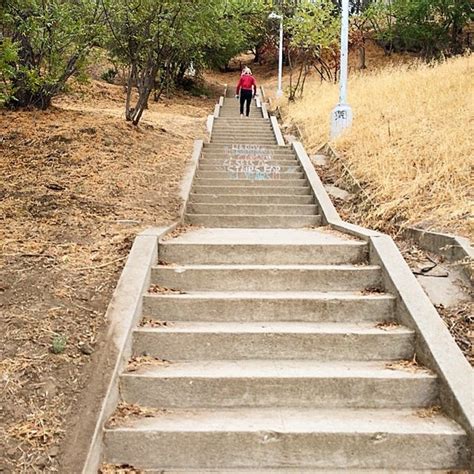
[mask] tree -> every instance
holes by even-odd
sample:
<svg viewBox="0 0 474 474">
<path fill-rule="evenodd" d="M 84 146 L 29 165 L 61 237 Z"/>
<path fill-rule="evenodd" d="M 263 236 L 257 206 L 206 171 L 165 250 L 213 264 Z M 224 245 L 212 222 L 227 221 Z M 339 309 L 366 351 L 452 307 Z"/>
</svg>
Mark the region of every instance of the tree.
<svg viewBox="0 0 474 474">
<path fill-rule="evenodd" d="M 150 94 L 153 90 L 157 90 L 157 100 L 165 84 L 183 77 L 184 73 L 192 64 L 195 69 L 207 64 L 214 64 L 220 60 L 225 60 L 240 51 L 244 37 L 239 35 L 235 28 L 229 29 L 233 34 L 225 33 L 228 29 L 225 20 L 225 1 L 219 0 L 102 0 L 106 18 L 110 31 L 108 46 L 112 55 L 129 68 L 125 111 L 126 119 L 137 126 L 147 106 Z M 138 95 L 135 99 L 132 92 L 136 86 Z"/>
<path fill-rule="evenodd" d="M 287 27 L 290 37 L 289 43 L 290 77 L 290 90 L 289 99 L 294 100 L 298 94 L 303 95 L 306 78 L 311 69 L 315 69 L 322 80 L 331 80 L 336 78 L 339 65 L 338 59 L 340 22 L 339 16 L 335 14 L 335 8 L 331 0 L 321 0 L 317 3 L 304 3 L 297 8 L 293 15 L 287 22 Z M 295 84 L 293 80 L 293 61 L 300 65 Z M 332 65 L 328 62 L 327 57 L 332 61 Z"/>
<path fill-rule="evenodd" d="M 0 36 L 0 73 L 3 81 L 2 92 L 4 104 L 12 108 L 30 106 L 45 109 L 50 105 L 52 98 L 63 90 L 69 78 L 80 71 L 91 48 L 97 44 L 103 31 L 101 21 L 101 9 L 98 0 L 3 0 L 3 7 L 0 12 L 1 31 Z"/>
<path fill-rule="evenodd" d="M 378 41 L 385 49 L 389 53 L 393 51 L 409 51 L 418 53 L 428 59 L 441 55 L 461 53 L 463 49 L 462 40 L 462 32 L 467 23 L 473 19 L 473 8 L 470 0 L 395 0 L 388 2 L 378 0 L 369 9 L 372 13 L 371 22 Z"/>
</svg>

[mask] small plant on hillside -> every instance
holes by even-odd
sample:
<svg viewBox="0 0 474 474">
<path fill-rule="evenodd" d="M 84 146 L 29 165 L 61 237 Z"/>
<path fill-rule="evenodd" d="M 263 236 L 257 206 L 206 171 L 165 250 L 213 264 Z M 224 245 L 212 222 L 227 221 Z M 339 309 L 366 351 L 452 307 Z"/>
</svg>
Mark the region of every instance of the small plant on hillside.
<svg viewBox="0 0 474 474">
<path fill-rule="evenodd" d="M 67 343 L 67 337 L 63 335 L 57 334 L 53 337 L 53 338 L 51 346 L 51 352 L 55 354 L 59 354 L 63 353 L 66 347 Z"/>
</svg>

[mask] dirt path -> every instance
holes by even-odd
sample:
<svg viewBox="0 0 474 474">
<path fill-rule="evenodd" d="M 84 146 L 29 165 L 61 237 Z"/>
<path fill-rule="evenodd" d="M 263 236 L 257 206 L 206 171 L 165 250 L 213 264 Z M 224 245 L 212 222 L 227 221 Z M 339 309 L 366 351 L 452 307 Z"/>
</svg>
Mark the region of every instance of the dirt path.
<svg viewBox="0 0 474 474">
<path fill-rule="evenodd" d="M 134 236 L 145 227 L 171 222 L 177 217 L 180 204 L 178 189 L 185 165 L 190 156 L 194 139 L 204 137 L 205 117 L 213 107 L 214 99 L 180 96 L 151 106 L 140 128 L 130 127 L 122 118 L 123 92 L 120 87 L 94 82 L 89 86 L 57 101 L 54 108 L 45 112 L 0 112 L 1 195 L 0 346 L 0 426 L 0 453 L 0 472 L 56 472 L 63 439 L 80 390 L 87 384 L 88 374 L 94 367 L 94 358 L 100 356 L 101 338 L 106 325 L 104 315 L 112 292 Z"/>
</svg>

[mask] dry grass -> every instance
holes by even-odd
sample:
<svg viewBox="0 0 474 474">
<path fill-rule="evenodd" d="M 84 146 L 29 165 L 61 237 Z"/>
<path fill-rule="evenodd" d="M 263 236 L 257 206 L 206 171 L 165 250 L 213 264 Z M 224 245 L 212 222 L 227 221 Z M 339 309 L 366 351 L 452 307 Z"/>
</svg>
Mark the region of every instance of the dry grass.
<svg viewBox="0 0 474 474">
<path fill-rule="evenodd" d="M 368 73 L 354 73 L 349 80 L 349 101 L 354 111 L 354 122 L 352 130 L 333 144 L 353 174 L 363 186 L 369 197 L 375 203 L 363 218 L 362 224 L 385 229 L 387 223 L 407 224 L 452 231 L 472 237 L 472 188 L 471 184 L 473 123 L 472 118 L 472 66 L 470 57 L 459 57 L 434 66 L 417 63 L 388 67 Z M 338 93 L 337 85 L 312 80 L 307 85 L 304 99 L 284 108 L 287 122 L 299 126 L 308 151 L 316 151 L 329 137 L 329 115 L 337 101 Z"/>
</svg>

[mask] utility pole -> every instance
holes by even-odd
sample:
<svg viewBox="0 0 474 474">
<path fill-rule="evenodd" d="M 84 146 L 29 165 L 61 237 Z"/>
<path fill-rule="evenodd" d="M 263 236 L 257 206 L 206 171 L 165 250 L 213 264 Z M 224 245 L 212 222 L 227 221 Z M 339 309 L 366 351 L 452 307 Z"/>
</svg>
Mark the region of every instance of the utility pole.
<svg viewBox="0 0 474 474">
<path fill-rule="evenodd" d="M 280 19 L 279 40 L 279 55 L 278 78 L 278 85 L 276 95 L 277 99 L 283 96 L 282 83 L 282 79 L 283 57 L 283 15 L 279 15 L 274 12 L 269 14 L 269 19 Z"/>
<path fill-rule="evenodd" d="M 342 0 L 341 39 L 340 77 L 340 87 L 339 102 L 333 110 L 331 114 L 331 139 L 335 139 L 347 128 L 351 127 L 353 115 L 351 107 L 347 103 L 347 91 L 348 69 L 348 43 L 349 21 L 349 0 Z"/>
</svg>

